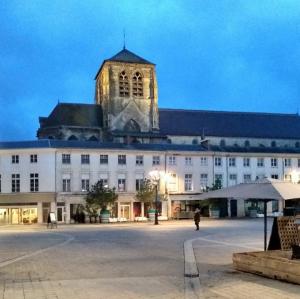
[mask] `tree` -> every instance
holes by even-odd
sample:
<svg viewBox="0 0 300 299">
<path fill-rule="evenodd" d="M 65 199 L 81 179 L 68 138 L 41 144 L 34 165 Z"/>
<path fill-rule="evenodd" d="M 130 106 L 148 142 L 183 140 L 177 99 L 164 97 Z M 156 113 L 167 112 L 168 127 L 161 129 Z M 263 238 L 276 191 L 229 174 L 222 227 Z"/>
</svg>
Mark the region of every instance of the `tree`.
<svg viewBox="0 0 300 299">
<path fill-rule="evenodd" d="M 106 207 L 115 203 L 115 202 L 118 198 L 118 196 L 115 191 L 115 188 L 110 189 L 112 188 L 105 187 L 101 181 L 98 181 L 98 182 L 91 186 L 91 188 L 88 192 L 86 196 L 86 209 L 88 212 L 90 216 L 96 216 L 98 215 L 98 211 L 100 208 L 102 212 L 108 208 Z"/>
<path fill-rule="evenodd" d="M 138 201 L 145 203 L 149 203 L 151 208 L 153 208 L 153 203 L 155 202 L 156 190 L 156 185 L 149 179 L 147 178 L 146 177 L 140 187 L 135 196 Z M 165 200 L 166 198 L 167 197 L 163 194 L 158 194 L 158 199 L 161 200 Z"/>
<path fill-rule="evenodd" d="M 218 180 L 217 178 L 210 189 L 209 187 L 209 191 L 212 190 L 217 190 L 222 188 L 222 182 L 218 177 Z"/>
<path fill-rule="evenodd" d="M 138 201 L 145 203 L 149 203 L 151 206 L 152 208 L 153 203 L 155 200 L 155 190 L 156 186 L 150 180 L 146 178 L 141 185 L 135 196 Z"/>
</svg>

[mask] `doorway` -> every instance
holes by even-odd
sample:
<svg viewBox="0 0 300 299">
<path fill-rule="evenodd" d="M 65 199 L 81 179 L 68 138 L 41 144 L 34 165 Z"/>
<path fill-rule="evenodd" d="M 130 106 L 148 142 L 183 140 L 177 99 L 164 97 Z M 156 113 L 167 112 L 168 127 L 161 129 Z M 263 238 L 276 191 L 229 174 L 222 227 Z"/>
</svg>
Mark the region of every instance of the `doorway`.
<svg viewBox="0 0 300 299">
<path fill-rule="evenodd" d="M 230 209 L 231 217 L 237 217 L 237 200 L 230 200 Z"/>
<path fill-rule="evenodd" d="M 17 208 L 12 208 L 11 211 L 11 224 L 19 224 L 19 220 L 20 216 L 19 209 Z"/>
<path fill-rule="evenodd" d="M 8 211 L 9 211 L 8 209 L 4 209 L 0 208 L 0 224 L 8 224 L 9 222 L 9 215 Z"/>
<path fill-rule="evenodd" d="M 130 205 L 126 205 L 122 204 L 120 206 L 120 217 L 122 218 L 126 218 L 128 221 L 130 218 Z"/>
</svg>

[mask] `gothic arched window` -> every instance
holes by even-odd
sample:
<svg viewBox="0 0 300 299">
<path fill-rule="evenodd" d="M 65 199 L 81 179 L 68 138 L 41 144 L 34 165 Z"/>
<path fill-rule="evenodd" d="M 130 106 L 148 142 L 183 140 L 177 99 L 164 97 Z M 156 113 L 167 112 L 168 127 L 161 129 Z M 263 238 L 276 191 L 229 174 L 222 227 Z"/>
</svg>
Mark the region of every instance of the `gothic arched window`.
<svg viewBox="0 0 300 299">
<path fill-rule="evenodd" d="M 135 132 L 140 132 L 141 130 L 139 125 L 135 120 L 131 119 L 125 124 L 124 129 L 124 131 Z"/>
<path fill-rule="evenodd" d="M 132 80 L 132 84 L 133 96 L 140 97 L 144 96 L 143 95 L 143 80 L 141 74 L 138 72 L 136 72 L 133 77 Z"/>
<path fill-rule="evenodd" d="M 119 95 L 122 97 L 129 97 L 129 83 L 128 76 L 127 76 L 125 71 L 122 71 L 119 75 Z"/>
</svg>

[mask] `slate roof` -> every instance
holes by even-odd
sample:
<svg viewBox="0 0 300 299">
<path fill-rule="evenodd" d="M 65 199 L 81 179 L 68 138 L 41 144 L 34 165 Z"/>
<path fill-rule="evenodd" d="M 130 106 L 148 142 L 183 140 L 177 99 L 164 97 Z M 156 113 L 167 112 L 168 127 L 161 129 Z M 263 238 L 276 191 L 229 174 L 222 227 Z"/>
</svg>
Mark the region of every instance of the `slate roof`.
<svg viewBox="0 0 300 299">
<path fill-rule="evenodd" d="M 102 149 L 131 150 L 148 151 L 146 150 L 155 151 L 206 151 L 206 149 L 200 145 L 187 145 L 165 144 L 140 144 L 136 143 L 134 144 L 112 143 L 103 143 L 96 141 L 75 141 L 63 140 L 43 139 L 39 139 L 41 140 L 29 141 L 3 142 L 0 142 L 0 149 L 20 149 L 43 148 L 63 148 L 92 149 Z"/>
<path fill-rule="evenodd" d="M 255 113 L 241 112 L 226 112 L 216 111 L 194 110 L 159 109 L 159 117 L 160 133 L 168 135 L 203 136 L 236 137 L 263 138 L 300 139 L 300 117 L 296 114 Z"/>
<path fill-rule="evenodd" d="M 231 137 L 289 139 L 300 139 L 300 117 L 296 114 L 255 113 L 239 112 L 229 112 L 196 110 L 164 109 L 159 109 L 159 119 L 160 131 L 154 135 L 161 136 L 171 135 L 184 136 L 202 136 Z M 83 104 L 59 103 L 47 118 L 40 118 L 42 128 L 48 127 L 63 126 L 102 127 L 102 111 L 100 105 L 90 104 Z"/>
<path fill-rule="evenodd" d="M 102 127 L 102 110 L 100 105 L 88 104 L 59 103 L 56 106 L 47 118 L 43 117 L 40 118 L 41 128 L 47 127 L 64 126 L 70 126 L 93 127 Z"/>
<path fill-rule="evenodd" d="M 300 154 L 300 148 L 264 147 L 226 147 L 210 146 L 208 149 L 200 145 L 172 144 L 139 144 L 103 143 L 96 141 L 75 141 L 63 140 L 41 139 L 40 140 L 26 141 L 0 142 L 0 150 L 15 149 L 24 149 L 47 148 L 58 149 L 56 148 L 67 149 L 73 148 L 82 149 L 106 149 L 125 150 L 148 151 L 177 152 L 175 151 L 184 152 L 206 152 L 211 151 L 215 152 L 248 153 L 275 153 Z"/>
<path fill-rule="evenodd" d="M 154 64 L 150 62 L 132 52 L 124 48 L 124 49 L 117 53 L 117 54 L 106 60 L 104 61 L 111 61 L 122 62 L 131 63 L 150 64 Z"/>
<path fill-rule="evenodd" d="M 146 64 L 155 65 L 147 60 L 124 48 L 119 52 L 110 58 L 105 60 L 104 60 L 95 77 L 95 79 L 96 79 L 102 68 L 105 62 L 109 61 L 120 62 L 131 63 L 142 64 Z"/>
</svg>

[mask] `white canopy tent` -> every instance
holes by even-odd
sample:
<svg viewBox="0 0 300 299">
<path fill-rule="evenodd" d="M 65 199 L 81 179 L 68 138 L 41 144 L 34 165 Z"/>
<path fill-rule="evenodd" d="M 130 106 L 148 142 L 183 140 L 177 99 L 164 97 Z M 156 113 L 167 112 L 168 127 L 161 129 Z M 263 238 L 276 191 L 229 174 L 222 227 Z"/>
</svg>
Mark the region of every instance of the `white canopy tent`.
<svg viewBox="0 0 300 299">
<path fill-rule="evenodd" d="M 295 184 L 290 182 L 273 179 L 265 178 L 254 181 L 248 183 L 244 183 L 233 186 L 203 193 L 198 198 L 201 200 L 213 198 L 237 198 L 252 199 L 256 199 L 260 200 L 264 202 L 264 248 L 266 251 L 267 227 L 267 202 L 274 200 L 280 200 L 283 202 L 283 206 L 285 206 L 284 201 L 291 199 L 300 199 L 300 184 Z"/>
</svg>

